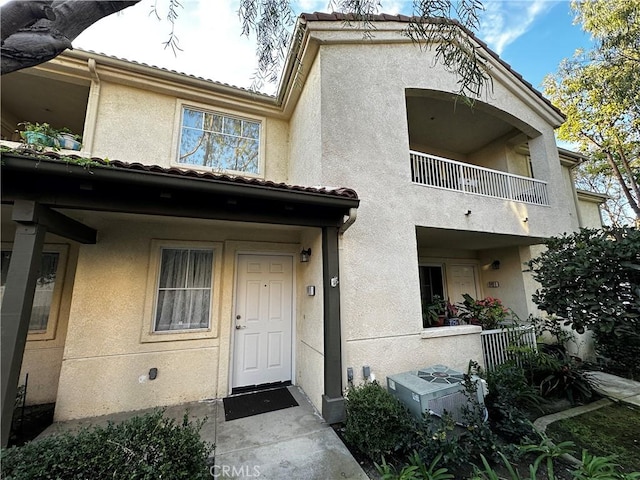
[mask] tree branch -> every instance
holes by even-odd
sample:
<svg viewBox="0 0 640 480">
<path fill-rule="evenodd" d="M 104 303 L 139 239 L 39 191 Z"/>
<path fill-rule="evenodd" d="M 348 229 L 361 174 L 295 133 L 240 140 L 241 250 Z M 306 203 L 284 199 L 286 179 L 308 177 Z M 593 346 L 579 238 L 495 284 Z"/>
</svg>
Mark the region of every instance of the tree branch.
<svg viewBox="0 0 640 480">
<path fill-rule="evenodd" d="M 2 32 L 3 37 L 1 71 L 2 75 L 42 63 L 54 58 L 68 48 L 72 48 L 71 42 L 84 30 L 100 19 L 138 3 L 141 0 L 111 1 L 87 0 L 82 1 L 72 0 L 57 0 L 52 2 L 38 1 L 33 8 L 19 7 L 15 5 L 20 3 L 30 5 L 31 2 L 10 2 L 1 8 L 2 26 L 4 30 L 6 10 L 11 18 L 7 19 L 9 34 L 4 38 L 7 32 Z"/>
<path fill-rule="evenodd" d="M 36 0 L 28 2 L 14 0 L 2 6 L 2 15 L 0 18 L 0 33 L 1 43 L 22 28 L 26 28 L 32 25 L 37 21 L 45 18 L 52 21 L 55 20 L 55 14 L 51 6 L 54 0 Z"/>
<path fill-rule="evenodd" d="M 636 218 L 640 219 L 640 207 L 637 202 L 635 202 L 627 184 L 626 183 L 615 161 L 611 152 L 607 151 L 605 153 L 607 160 L 613 171 L 615 176 L 618 180 L 625 196 L 630 206 L 633 210 L 636 215 Z"/>
</svg>

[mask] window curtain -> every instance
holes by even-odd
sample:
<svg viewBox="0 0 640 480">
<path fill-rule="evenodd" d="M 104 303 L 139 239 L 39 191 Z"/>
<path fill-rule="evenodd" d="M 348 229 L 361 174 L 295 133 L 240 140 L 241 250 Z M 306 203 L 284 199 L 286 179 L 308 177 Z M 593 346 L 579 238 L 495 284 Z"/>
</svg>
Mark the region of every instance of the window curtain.
<svg viewBox="0 0 640 480">
<path fill-rule="evenodd" d="M 213 249 L 183 249 L 163 248 L 161 252 L 161 264 L 156 312 L 155 330 L 160 331 L 205 328 L 209 326 L 213 261 Z"/>
</svg>

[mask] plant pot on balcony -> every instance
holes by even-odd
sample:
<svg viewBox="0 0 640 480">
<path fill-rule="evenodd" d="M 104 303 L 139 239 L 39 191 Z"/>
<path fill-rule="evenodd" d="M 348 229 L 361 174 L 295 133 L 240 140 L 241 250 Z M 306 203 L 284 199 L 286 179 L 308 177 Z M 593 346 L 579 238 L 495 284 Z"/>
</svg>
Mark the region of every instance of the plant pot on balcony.
<svg viewBox="0 0 640 480">
<path fill-rule="evenodd" d="M 24 131 L 19 133 L 27 144 L 45 147 L 54 147 L 57 143 L 56 139 L 40 132 L 32 131 Z"/>
<path fill-rule="evenodd" d="M 57 139 L 61 149 L 74 150 L 78 151 L 81 150 L 82 144 L 76 138 L 73 134 L 61 133 Z"/>
</svg>

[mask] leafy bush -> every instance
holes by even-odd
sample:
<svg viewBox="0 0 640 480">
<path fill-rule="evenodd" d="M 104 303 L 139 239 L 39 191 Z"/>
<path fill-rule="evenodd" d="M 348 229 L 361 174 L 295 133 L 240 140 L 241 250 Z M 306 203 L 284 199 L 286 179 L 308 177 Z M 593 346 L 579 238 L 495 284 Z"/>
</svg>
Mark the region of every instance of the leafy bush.
<svg viewBox="0 0 640 480">
<path fill-rule="evenodd" d="M 349 388 L 346 397 L 346 414 L 345 439 L 373 460 L 378 460 L 383 456 L 403 453 L 410 444 L 414 429 L 414 421 L 407 409 L 375 380 L 373 382 Z"/>
<path fill-rule="evenodd" d="M 420 423 L 416 427 L 413 446 L 412 447 L 424 463 L 430 462 L 439 457 L 441 465 L 450 470 L 455 470 L 469 463 L 471 457 L 460 440 L 460 432 L 454 421 L 450 415 L 445 415 L 441 418 L 429 415 L 425 415 Z"/>
<path fill-rule="evenodd" d="M 74 435 L 66 433 L 2 451 L 2 475 L 6 480 L 50 479 L 83 480 L 89 478 L 96 480 L 120 478 L 146 480 L 162 478 L 191 480 L 209 478 L 206 461 L 213 447 L 200 440 L 199 432 L 205 420 L 194 423 L 189 420 L 186 414 L 180 424 L 164 416 L 163 411 L 158 410 L 147 415 L 134 417 L 120 424 L 109 424 L 105 427 L 86 428 Z"/>
<path fill-rule="evenodd" d="M 527 264 L 541 287 L 533 296 L 534 302 L 543 310 L 563 318 L 566 324 L 582 334 L 586 327 L 595 333 L 597 352 L 609 358 L 619 370 L 626 371 L 629 377 L 640 376 L 640 365 L 634 360 L 640 351 L 640 231 L 632 228 L 605 228 L 601 230 L 584 229 L 573 234 L 549 239 L 545 242 L 547 250 Z"/>
<path fill-rule="evenodd" d="M 485 399 L 485 403 L 489 413 L 489 421 L 495 432 L 509 441 L 519 443 L 528 437 L 532 437 L 534 432 L 526 412 L 527 409 L 533 409 L 538 408 L 542 400 L 536 388 L 530 385 L 522 368 L 513 362 L 507 362 L 487 373 L 487 381 L 489 393 Z"/>
</svg>

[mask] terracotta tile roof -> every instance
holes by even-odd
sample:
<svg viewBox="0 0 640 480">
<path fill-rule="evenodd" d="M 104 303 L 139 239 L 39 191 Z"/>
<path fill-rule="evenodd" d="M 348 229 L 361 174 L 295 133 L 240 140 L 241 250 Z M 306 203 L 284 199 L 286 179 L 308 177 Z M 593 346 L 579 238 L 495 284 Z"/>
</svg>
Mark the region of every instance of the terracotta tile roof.
<svg viewBox="0 0 640 480">
<path fill-rule="evenodd" d="M 100 52 L 89 49 L 84 49 L 78 48 L 64 53 L 72 55 L 73 56 L 75 52 L 79 52 L 80 55 L 84 54 L 97 55 L 110 59 L 128 63 L 130 64 L 165 72 L 189 78 L 194 80 L 203 81 L 217 86 L 228 87 L 248 93 L 260 97 L 271 100 L 275 100 L 275 95 L 270 94 L 239 86 L 188 73 L 135 60 L 131 60 L 126 58 Z"/>
<path fill-rule="evenodd" d="M 485 50 L 490 55 L 503 66 L 523 84 L 545 103 L 565 119 L 565 114 L 551 103 L 548 99 L 529 82 L 526 80 L 506 62 L 500 58 L 498 54 L 488 47 L 486 43 L 480 39 L 471 31 L 457 21 L 453 20 L 453 23 L 459 27 Z M 382 13 L 370 16 L 367 20 L 373 22 L 390 22 L 409 23 L 417 21 L 436 23 L 452 22 L 441 18 L 424 19 L 419 17 L 402 15 L 392 15 Z M 303 13 L 299 16 L 307 22 L 322 21 L 355 21 L 356 19 L 352 14 L 315 12 L 313 13 Z"/>
<path fill-rule="evenodd" d="M 50 160 L 64 162 L 68 159 L 75 160 L 88 160 L 92 162 L 90 168 L 101 167 L 114 168 L 134 172 L 168 175 L 174 177 L 208 180 L 233 185 L 246 185 L 278 190 L 330 196 L 357 200 L 359 195 L 351 188 L 322 186 L 324 187 L 292 185 L 258 178 L 199 171 L 174 167 L 167 168 L 157 165 L 148 165 L 140 163 L 130 163 L 117 160 L 111 160 L 94 157 L 89 159 L 76 155 L 68 155 L 53 151 L 40 152 L 29 148 L 8 149 L 3 148 L 2 153 L 25 157 L 30 157 L 36 160 Z"/>
</svg>

